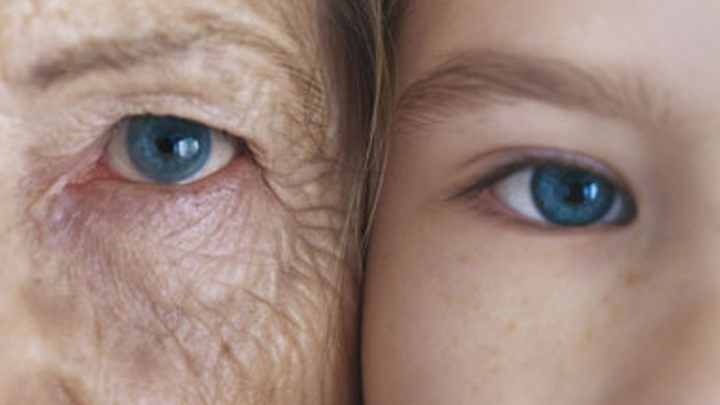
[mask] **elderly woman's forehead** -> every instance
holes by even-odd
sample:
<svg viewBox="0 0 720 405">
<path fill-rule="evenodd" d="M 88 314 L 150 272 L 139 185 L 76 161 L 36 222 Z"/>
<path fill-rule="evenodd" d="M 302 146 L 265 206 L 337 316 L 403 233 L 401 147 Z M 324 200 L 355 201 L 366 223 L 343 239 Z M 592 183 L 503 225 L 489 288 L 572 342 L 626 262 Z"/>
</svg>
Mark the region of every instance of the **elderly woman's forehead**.
<svg viewBox="0 0 720 405">
<path fill-rule="evenodd" d="M 61 49 L 94 42 L 105 42 L 115 40 L 119 43 L 152 35 L 166 37 L 170 43 L 175 39 L 202 36 L 206 31 L 241 38 L 244 33 L 259 33 L 265 39 L 281 47 L 300 50 L 316 43 L 315 23 L 318 10 L 316 0 L 287 0 L 277 1 L 255 0 L 79 0 L 4 0 L 0 8 L 0 64 L 3 76 L 7 79 L 27 70 L 27 64 Z"/>
<path fill-rule="evenodd" d="M 24 23 L 37 18 L 50 17 L 82 25 L 109 21 L 94 20 L 111 10 L 114 17 L 121 18 L 134 15 L 144 15 L 152 18 L 153 15 L 183 12 L 213 11 L 227 13 L 252 13 L 265 18 L 284 18 L 295 15 L 298 20 L 304 21 L 308 13 L 312 13 L 317 2 L 313 0 L 284 0 L 280 1 L 252 0 L 206 0 L 200 1 L 184 0 L 24 0 L 3 0 L 0 10 L 0 16 L 4 19 L 15 20 L 19 19 Z"/>
</svg>

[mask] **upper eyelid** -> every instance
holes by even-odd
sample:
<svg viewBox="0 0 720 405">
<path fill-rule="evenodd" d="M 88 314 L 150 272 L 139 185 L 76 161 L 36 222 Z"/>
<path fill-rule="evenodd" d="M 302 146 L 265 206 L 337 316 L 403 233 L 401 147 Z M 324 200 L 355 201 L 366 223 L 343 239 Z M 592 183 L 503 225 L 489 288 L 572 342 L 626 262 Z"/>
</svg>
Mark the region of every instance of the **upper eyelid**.
<svg viewBox="0 0 720 405">
<path fill-rule="evenodd" d="M 49 150 L 49 156 L 64 148 L 49 147 L 53 144 L 66 146 L 69 141 L 83 145 L 96 138 L 113 124 L 125 116 L 146 114 L 159 115 L 173 115 L 202 123 L 244 140 L 258 162 L 273 162 L 272 148 L 265 146 L 277 137 L 298 137 L 298 131 L 287 130 L 279 131 L 266 125 L 271 121 L 267 115 L 273 112 L 272 122 L 282 125 L 296 122 L 302 117 L 295 115 L 303 112 L 297 110 L 300 100 L 291 99 L 292 95 L 283 92 L 259 70 L 257 77 L 245 75 L 242 79 L 248 86 L 255 85 L 263 91 L 263 100 L 250 102 L 250 98 L 234 92 L 226 98 L 221 95 L 204 93 L 207 86 L 194 88 L 193 81 L 180 81 L 175 77 L 164 75 L 145 75 L 139 78 L 130 75 L 117 78 L 113 89 L 97 89 L 71 86 L 69 91 L 63 93 L 64 114 L 38 115 L 46 119 L 39 128 L 39 135 L 46 139 L 42 148 Z M 311 140 L 307 137 L 303 137 L 298 143 Z M 41 122 L 32 122 L 35 126 Z M 269 90 L 263 90 L 267 85 Z"/>
<path fill-rule="evenodd" d="M 242 122 L 234 121 L 238 118 L 227 105 L 221 106 L 201 98 L 182 94 L 141 94 L 133 93 L 124 95 L 120 99 L 102 94 L 85 98 L 79 105 L 70 103 L 65 113 L 47 117 L 39 116 L 42 120 L 32 121 L 30 129 L 37 133 L 38 144 L 30 149 L 28 153 L 33 155 L 31 171 L 40 179 L 33 191 L 37 201 L 29 206 L 30 212 L 43 211 L 51 199 L 67 187 L 86 175 L 101 163 L 112 132 L 124 118 L 136 115 L 152 114 L 159 115 L 172 115 L 204 124 L 235 139 L 241 140 L 243 147 L 242 151 L 256 165 L 263 167 L 256 154 L 257 150 L 253 148 L 250 141 L 255 136 L 245 136 L 242 129 L 246 127 Z M 199 188 L 192 183 L 190 190 Z M 206 107 L 198 108 L 199 104 Z"/>
<path fill-rule="evenodd" d="M 470 197 L 487 189 L 514 174 L 533 166 L 533 164 L 527 161 L 523 162 L 519 162 L 511 163 L 492 168 L 488 173 L 482 176 L 470 186 L 465 186 L 454 198 L 463 198 Z"/>
<path fill-rule="evenodd" d="M 227 105 L 219 105 L 194 94 L 141 94 L 127 94 L 120 96 L 95 96 L 86 98 L 81 102 L 73 105 L 57 119 L 41 122 L 41 127 L 51 129 L 50 133 L 42 134 L 44 149 L 49 150 L 48 157 L 64 150 L 71 145 L 80 145 L 72 150 L 85 148 L 90 144 L 94 144 L 110 133 L 128 117 L 143 115 L 167 115 L 194 121 L 249 144 L 259 135 L 250 133 L 248 129 L 254 123 L 245 123 L 237 113 L 237 109 Z"/>
<path fill-rule="evenodd" d="M 623 176 L 606 164 L 582 154 L 544 149 L 534 150 L 515 150 L 498 152 L 502 154 L 511 156 L 501 162 L 496 163 L 489 168 L 485 170 L 485 174 L 476 179 L 470 185 L 466 184 L 452 196 L 453 199 L 462 198 L 471 198 L 478 193 L 491 187 L 509 176 L 522 170 L 531 168 L 546 164 L 561 165 L 579 168 L 612 181 L 619 191 L 635 200 L 634 194 L 628 183 Z"/>
<path fill-rule="evenodd" d="M 248 153 L 252 155 L 253 152 L 248 143 L 246 137 L 240 134 L 236 134 L 228 131 L 211 123 L 206 122 L 202 120 L 197 120 L 192 117 L 176 114 L 157 114 L 150 112 L 146 113 L 126 115 L 122 117 L 109 127 L 104 135 L 109 137 L 121 130 L 125 128 L 129 120 L 136 117 L 147 115 L 158 116 L 162 116 L 195 122 L 206 127 L 219 136 L 227 137 L 236 146 L 239 153 Z"/>
</svg>

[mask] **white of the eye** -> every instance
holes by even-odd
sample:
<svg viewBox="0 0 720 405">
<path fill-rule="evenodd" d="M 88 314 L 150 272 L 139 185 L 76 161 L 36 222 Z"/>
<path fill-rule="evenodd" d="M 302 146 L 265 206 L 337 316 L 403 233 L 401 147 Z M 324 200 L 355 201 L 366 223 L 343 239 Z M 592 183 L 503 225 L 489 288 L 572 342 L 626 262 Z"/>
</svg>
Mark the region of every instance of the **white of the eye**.
<svg viewBox="0 0 720 405">
<path fill-rule="evenodd" d="M 153 181 L 147 178 L 135 168 L 127 152 L 126 135 L 124 128 L 120 128 L 117 132 L 112 135 L 105 152 L 107 161 L 112 170 L 129 181 L 149 183 L 153 183 Z M 206 177 L 216 172 L 226 166 L 235 156 L 237 150 L 235 145 L 231 139 L 226 135 L 212 129 L 211 134 L 212 141 L 211 153 L 206 164 L 200 171 L 189 178 L 182 181 L 180 184 L 186 184 L 194 182 Z"/>
<path fill-rule="evenodd" d="M 604 223 L 611 223 L 620 221 L 626 215 L 625 208 L 627 203 L 627 199 L 617 192 L 616 192 L 614 200 L 611 208 L 601 222 Z"/>
<path fill-rule="evenodd" d="M 505 179 L 499 182 L 493 187 L 493 191 L 496 197 L 514 211 L 527 218 L 540 222 L 547 222 L 537 208 L 532 195 L 532 180 L 535 169 L 525 169 L 510 175 Z"/>
<path fill-rule="evenodd" d="M 496 184 L 493 189 L 495 196 L 513 210 L 525 217 L 529 219 L 544 223 L 549 223 L 539 211 L 533 198 L 532 187 L 532 178 L 537 168 L 529 168 L 518 172 L 511 175 Z M 625 200 L 622 196 L 616 194 L 611 208 L 607 214 L 598 223 L 610 223 L 618 221 L 623 217 Z"/>
</svg>

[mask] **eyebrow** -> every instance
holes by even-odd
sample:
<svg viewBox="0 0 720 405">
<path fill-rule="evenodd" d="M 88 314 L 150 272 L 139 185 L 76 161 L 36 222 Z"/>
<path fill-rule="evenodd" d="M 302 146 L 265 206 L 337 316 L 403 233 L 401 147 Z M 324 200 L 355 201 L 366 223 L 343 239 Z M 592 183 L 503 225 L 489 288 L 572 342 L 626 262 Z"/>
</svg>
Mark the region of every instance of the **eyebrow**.
<svg viewBox="0 0 720 405">
<path fill-rule="evenodd" d="M 426 75 L 410 84 L 400 95 L 395 105 L 396 126 L 403 127 L 429 124 L 447 117 L 454 112 L 496 104 L 513 100 L 524 99 L 550 104 L 567 110 L 579 110 L 647 125 L 663 115 L 655 104 L 647 82 L 642 76 L 619 75 L 612 76 L 589 69 L 583 69 L 571 63 L 554 59 L 533 57 L 493 51 L 463 53 L 453 56 Z"/>
<path fill-rule="evenodd" d="M 306 83 L 309 78 L 300 73 L 299 63 L 295 54 L 272 38 L 240 23 L 224 21 L 215 16 L 197 17 L 184 29 L 173 31 L 155 31 L 144 36 L 127 39 L 119 38 L 100 40 L 93 40 L 53 51 L 33 63 L 23 81 L 32 87 L 45 90 L 94 72 L 111 70 L 120 71 L 174 55 L 187 53 L 199 47 L 210 39 L 219 39 L 221 43 L 252 49 L 270 58 L 270 60 L 287 71 L 292 78 Z"/>
</svg>

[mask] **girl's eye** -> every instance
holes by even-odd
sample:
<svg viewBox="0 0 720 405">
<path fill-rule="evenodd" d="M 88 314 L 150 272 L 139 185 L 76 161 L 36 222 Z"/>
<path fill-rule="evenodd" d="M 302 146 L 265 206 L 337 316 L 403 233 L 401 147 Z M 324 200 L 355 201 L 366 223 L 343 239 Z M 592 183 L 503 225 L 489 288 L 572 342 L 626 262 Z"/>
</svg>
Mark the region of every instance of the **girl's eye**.
<svg viewBox="0 0 720 405">
<path fill-rule="evenodd" d="M 228 164 L 238 151 L 237 144 L 226 135 L 199 123 L 168 116 L 135 116 L 127 119 L 117 127 L 116 133 L 112 135 L 107 148 L 107 160 L 110 167 L 118 174 L 132 181 L 165 184 L 182 184 L 192 182 L 208 176 Z"/>
<path fill-rule="evenodd" d="M 580 168 L 555 164 L 544 164 L 539 166 L 520 170 L 497 182 L 491 189 L 494 196 L 512 210 L 530 221 L 562 227 L 584 227 L 597 224 L 606 224 L 627 225 L 634 219 L 635 211 L 633 200 L 611 181 L 604 177 Z"/>
</svg>

